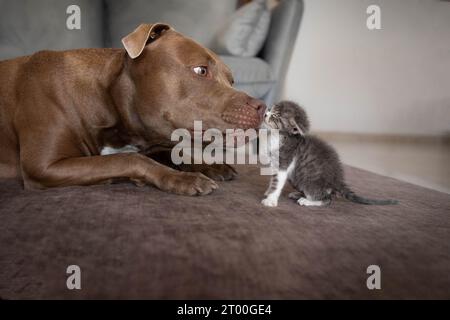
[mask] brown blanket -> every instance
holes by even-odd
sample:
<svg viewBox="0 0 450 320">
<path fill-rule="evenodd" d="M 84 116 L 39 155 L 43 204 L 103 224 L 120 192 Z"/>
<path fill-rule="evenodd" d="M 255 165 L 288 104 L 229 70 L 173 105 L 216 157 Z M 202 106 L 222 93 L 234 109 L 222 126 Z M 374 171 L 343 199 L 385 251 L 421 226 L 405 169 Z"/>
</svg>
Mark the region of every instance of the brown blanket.
<svg viewBox="0 0 450 320">
<path fill-rule="evenodd" d="M 445 194 L 352 168 L 345 168 L 351 186 L 365 196 L 399 199 L 401 205 L 384 207 L 358 205 L 339 200 L 324 208 L 301 208 L 283 194 L 278 209 L 265 208 L 259 204 L 269 179 L 260 175 L 256 167 L 240 167 L 238 180 L 219 184 L 221 188 L 208 197 L 175 196 L 150 187 L 138 188 L 131 184 L 53 189 L 44 191 L 25 191 L 14 181 L 0 181 L 0 297 L 4 299 L 31 298 L 286 298 L 450 298 L 450 196 Z M 72 264 L 80 265 L 82 290 L 66 289 L 66 267 Z M 372 264 L 381 266 L 381 290 L 368 290 L 366 286 L 366 268 Z"/>
</svg>

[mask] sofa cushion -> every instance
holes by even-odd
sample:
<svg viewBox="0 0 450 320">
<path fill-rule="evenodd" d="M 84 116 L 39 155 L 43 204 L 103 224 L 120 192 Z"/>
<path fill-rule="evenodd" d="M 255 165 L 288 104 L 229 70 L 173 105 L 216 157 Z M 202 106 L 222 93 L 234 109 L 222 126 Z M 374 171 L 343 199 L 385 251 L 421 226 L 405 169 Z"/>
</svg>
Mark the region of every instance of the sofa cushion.
<svg viewBox="0 0 450 320">
<path fill-rule="evenodd" d="M 224 28 L 220 32 L 217 38 L 217 45 L 213 48 L 220 53 L 236 56 L 249 57 L 256 56 L 261 49 L 266 39 L 269 28 L 271 15 L 270 11 L 265 0 L 257 0 L 247 4 L 234 13 Z"/>
<path fill-rule="evenodd" d="M 272 87 L 276 83 L 276 79 L 273 75 L 270 66 L 263 60 L 259 58 L 253 57 L 220 56 L 224 63 L 229 66 L 233 73 L 233 76 L 235 80 L 235 87 L 240 90 L 247 92 L 250 95 L 257 98 L 262 98 Z"/>
<path fill-rule="evenodd" d="M 269 176 L 261 176 L 258 167 L 240 165 L 238 179 L 220 183 L 220 188 L 210 195 L 202 197 L 184 197 L 165 193 L 151 187 L 138 188 L 130 184 L 99 185 L 88 187 L 70 187 L 31 192 L 23 190 L 21 184 L 0 180 L 0 297 L 4 299 L 157 299 L 399 299 L 450 299 L 450 242 L 449 195 L 360 170 L 346 167 L 346 175 L 350 186 L 364 195 L 381 198 L 390 197 L 400 200 L 399 206 L 363 206 L 336 199 L 329 207 L 304 208 L 286 197 L 291 190 L 287 187 L 276 209 L 263 207 L 260 202 L 269 182 Z M 67 290 L 65 269 L 73 263 L 81 267 L 81 290 Z M 382 270 L 382 290 L 368 290 L 366 268 L 372 264 L 380 265 Z"/>
<path fill-rule="evenodd" d="M 103 5 L 101 0 L 16 0 L 12 1 L 4 0 L 0 0 L 0 12 L 2 12 L 0 23 L 0 60 L 6 59 L 29 54 L 44 49 L 59 50 L 88 47 L 101 47 L 104 45 L 103 40 Z M 81 10 L 81 30 L 69 30 L 66 26 L 66 21 L 69 16 L 66 12 L 69 5 L 78 5 Z"/>
<path fill-rule="evenodd" d="M 197 0 L 193 1 L 179 0 L 131 0 L 127 1 L 119 0 L 106 0 L 107 22 L 107 29 L 108 44 L 113 47 L 121 47 L 121 38 L 131 32 L 141 23 L 147 23 L 164 22 L 170 24 L 178 31 L 194 39 L 207 47 L 211 47 L 213 42 L 219 29 L 225 22 L 227 17 L 231 15 L 236 9 L 236 0 Z"/>
</svg>

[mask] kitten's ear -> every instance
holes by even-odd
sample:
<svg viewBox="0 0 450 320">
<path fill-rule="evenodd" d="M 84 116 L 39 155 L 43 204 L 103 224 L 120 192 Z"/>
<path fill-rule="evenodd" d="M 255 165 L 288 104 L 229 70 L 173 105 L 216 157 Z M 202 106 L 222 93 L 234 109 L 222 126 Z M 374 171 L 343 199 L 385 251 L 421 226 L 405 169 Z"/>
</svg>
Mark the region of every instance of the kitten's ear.
<svg viewBox="0 0 450 320">
<path fill-rule="evenodd" d="M 299 127 L 294 118 L 290 118 L 289 121 L 290 127 L 290 131 L 289 129 L 290 134 L 296 135 L 300 134 L 300 135 L 304 136 L 304 134 L 303 130 Z"/>
</svg>

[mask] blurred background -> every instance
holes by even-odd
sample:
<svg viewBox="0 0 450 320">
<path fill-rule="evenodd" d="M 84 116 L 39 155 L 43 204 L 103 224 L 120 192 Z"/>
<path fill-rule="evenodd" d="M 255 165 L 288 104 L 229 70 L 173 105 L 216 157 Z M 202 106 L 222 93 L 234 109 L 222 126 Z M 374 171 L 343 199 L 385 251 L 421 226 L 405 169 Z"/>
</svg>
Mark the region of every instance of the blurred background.
<svg viewBox="0 0 450 320">
<path fill-rule="evenodd" d="M 450 185 L 450 2 L 435 0 L 346 0 L 342 1 L 324 0 L 304 0 L 304 13 L 290 66 L 287 74 L 282 96 L 299 102 L 304 105 L 311 118 L 313 128 L 336 147 L 345 163 L 449 193 Z M 379 5 L 381 12 L 381 30 L 370 30 L 366 27 L 367 7 L 373 4 Z"/>
<path fill-rule="evenodd" d="M 0 60 L 13 58 L 45 49 L 59 50 L 88 47 L 120 47 L 122 37 L 134 30 L 140 23 L 165 22 L 218 53 L 233 71 L 237 88 L 266 101 L 268 106 L 281 99 L 290 99 L 302 104 L 310 115 L 313 131 L 336 147 L 344 163 L 423 186 L 450 193 L 450 1 L 435 0 L 158 0 L 0 0 Z M 370 30 L 367 26 L 369 5 L 377 5 L 380 10 L 380 29 Z"/>
</svg>

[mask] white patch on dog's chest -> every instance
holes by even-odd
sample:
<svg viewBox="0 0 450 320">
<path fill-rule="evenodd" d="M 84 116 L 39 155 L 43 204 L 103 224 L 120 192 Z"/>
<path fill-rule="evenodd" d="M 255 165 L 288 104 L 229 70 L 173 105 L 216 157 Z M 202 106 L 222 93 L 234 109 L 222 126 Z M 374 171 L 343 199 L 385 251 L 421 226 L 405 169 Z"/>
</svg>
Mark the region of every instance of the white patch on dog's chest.
<svg viewBox="0 0 450 320">
<path fill-rule="evenodd" d="M 103 147 L 101 151 L 100 155 L 109 155 L 121 153 L 135 153 L 139 152 L 139 148 L 135 147 L 137 146 L 130 145 L 126 145 L 123 147 L 119 148 L 115 148 L 107 146 Z"/>
</svg>

